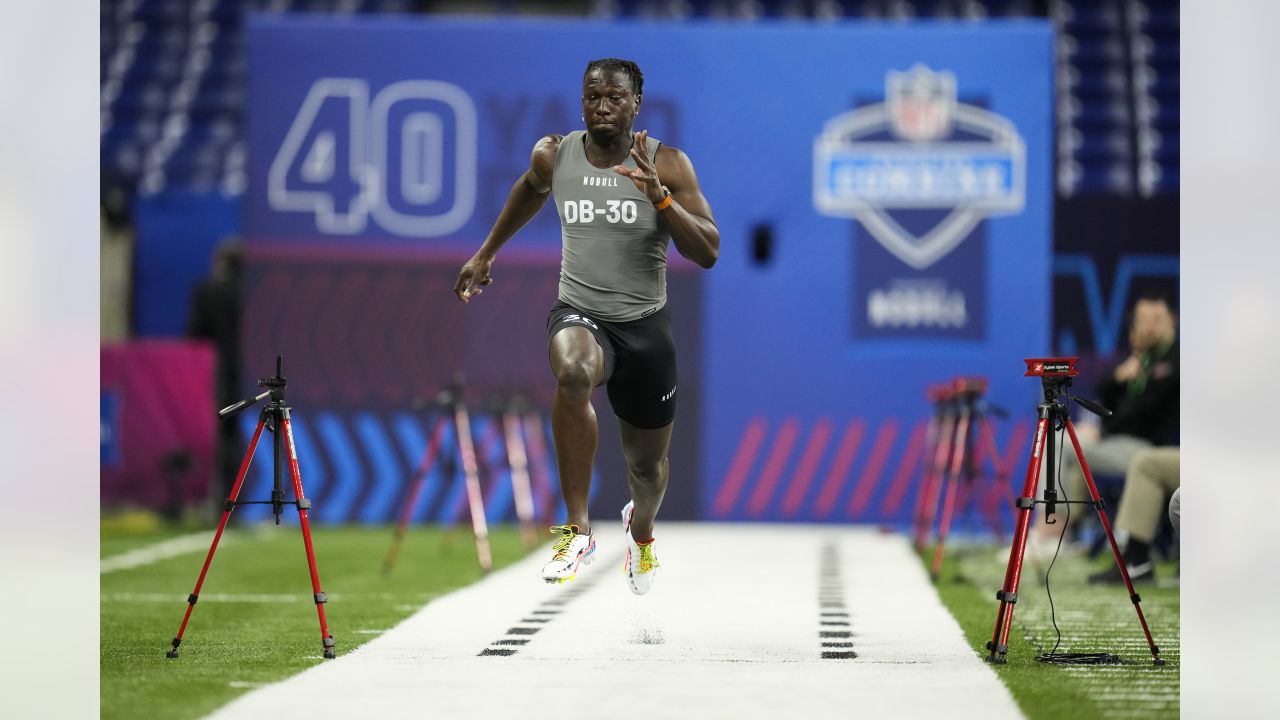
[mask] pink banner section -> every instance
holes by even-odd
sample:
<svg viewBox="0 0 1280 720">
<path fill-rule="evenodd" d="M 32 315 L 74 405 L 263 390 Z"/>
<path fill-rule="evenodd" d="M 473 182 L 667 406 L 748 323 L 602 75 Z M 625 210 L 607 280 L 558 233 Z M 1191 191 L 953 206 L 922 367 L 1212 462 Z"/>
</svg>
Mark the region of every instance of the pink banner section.
<svg viewBox="0 0 1280 720">
<path fill-rule="evenodd" d="M 212 346 L 203 342 L 144 340 L 102 345 L 100 374 L 102 418 L 100 500 L 104 508 L 129 506 L 159 509 L 176 508 L 205 499 L 209 491 L 217 420 L 213 389 L 215 356 Z"/>
<path fill-rule="evenodd" d="M 924 450 L 927 419 L 849 417 L 845 419 L 822 416 L 812 419 L 797 415 L 774 418 L 758 415 L 749 418 L 742 428 L 732 463 L 717 483 L 708 487 L 709 517 L 727 520 L 768 520 L 902 522 L 920 485 L 925 462 Z M 1008 501 L 1015 489 L 1009 484 L 1008 470 L 1025 452 L 1031 425 L 1023 421 L 993 428 L 989 447 L 978 443 L 976 485 L 982 510 L 994 518 L 999 503 Z M 988 459 L 992 451 L 999 457 Z"/>
</svg>

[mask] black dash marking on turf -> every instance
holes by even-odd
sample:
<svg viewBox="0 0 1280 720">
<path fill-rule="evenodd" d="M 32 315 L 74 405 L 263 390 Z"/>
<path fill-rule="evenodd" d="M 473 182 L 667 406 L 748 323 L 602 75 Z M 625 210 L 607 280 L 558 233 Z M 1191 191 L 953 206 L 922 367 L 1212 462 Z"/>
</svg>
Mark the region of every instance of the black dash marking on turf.
<svg viewBox="0 0 1280 720">
<path fill-rule="evenodd" d="M 537 624 L 537 627 L 513 626 L 507 630 L 506 636 L 533 636 L 565 610 L 559 609 L 567 605 L 578 596 L 584 594 L 598 581 L 602 574 L 596 573 L 581 581 L 577 581 L 573 588 L 565 590 L 552 599 L 539 603 L 538 608 L 528 612 L 519 622 L 529 624 Z M 509 657 L 518 653 L 518 649 L 510 646 L 525 646 L 533 639 L 529 637 L 505 637 L 492 642 L 491 646 L 479 651 L 478 656 Z"/>
<path fill-rule="evenodd" d="M 819 619 L 820 659 L 853 659 L 858 657 L 853 650 L 852 631 L 847 629 L 837 630 L 825 628 L 850 628 L 849 614 L 845 609 L 844 585 L 841 575 L 838 552 L 834 542 L 828 542 L 821 548 L 820 559 L 818 597 L 819 603 Z"/>
</svg>

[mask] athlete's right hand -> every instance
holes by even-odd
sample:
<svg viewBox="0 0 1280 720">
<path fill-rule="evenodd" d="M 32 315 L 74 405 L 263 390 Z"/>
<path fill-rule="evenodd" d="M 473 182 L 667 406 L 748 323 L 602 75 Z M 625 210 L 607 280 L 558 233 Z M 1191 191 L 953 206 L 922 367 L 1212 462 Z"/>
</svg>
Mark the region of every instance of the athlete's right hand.
<svg viewBox="0 0 1280 720">
<path fill-rule="evenodd" d="M 493 263 L 493 257 L 478 253 L 465 263 L 461 269 L 453 291 L 462 302 L 467 303 L 471 297 L 479 295 L 483 292 L 481 286 L 488 286 L 494 281 L 490 274 Z"/>
</svg>

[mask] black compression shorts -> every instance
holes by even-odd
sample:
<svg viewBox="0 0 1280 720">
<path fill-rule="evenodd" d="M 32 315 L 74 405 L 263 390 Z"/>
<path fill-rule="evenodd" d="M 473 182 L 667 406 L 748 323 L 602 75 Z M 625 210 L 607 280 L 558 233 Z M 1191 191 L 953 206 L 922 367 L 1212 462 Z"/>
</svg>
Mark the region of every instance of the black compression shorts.
<svg viewBox="0 0 1280 720">
<path fill-rule="evenodd" d="M 676 403 L 676 360 L 669 308 L 665 306 L 645 317 L 627 322 L 607 322 L 558 300 L 550 311 L 547 323 L 549 349 L 552 338 L 562 329 L 572 326 L 585 327 L 592 335 L 604 352 L 604 379 L 609 399 L 615 414 L 630 425 L 643 429 L 663 428 L 674 420 Z"/>
</svg>

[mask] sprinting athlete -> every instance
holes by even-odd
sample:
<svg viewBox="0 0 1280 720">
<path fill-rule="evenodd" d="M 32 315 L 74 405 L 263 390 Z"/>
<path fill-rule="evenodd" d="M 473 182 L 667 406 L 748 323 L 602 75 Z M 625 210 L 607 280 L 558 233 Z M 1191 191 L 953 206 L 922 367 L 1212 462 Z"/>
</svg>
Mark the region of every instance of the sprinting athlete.
<svg viewBox="0 0 1280 720">
<path fill-rule="evenodd" d="M 464 304 L 493 282 L 491 273 L 498 250 L 543 207 L 549 193 L 554 194 L 562 228 L 562 260 L 558 299 L 547 317 L 549 358 L 557 383 L 552 410 L 553 431 L 567 522 L 550 530 L 558 536 L 552 559 L 542 568 L 542 578 L 550 584 L 574 579 L 580 565 L 589 564 L 596 546 L 588 514 L 588 499 L 599 430 L 589 396 L 593 388 L 606 382 L 610 404 L 618 419 L 631 499 L 622 510 L 627 549 L 624 568 L 631 591 L 641 595 L 650 589 L 660 569 L 653 545 L 653 525 L 668 483 L 668 452 L 677 402 L 676 362 L 666 290 L 667 248 L 671 240 L 683 256 L 708 269 L 718 258 L 720 235 L 687 155 L 631 128 L 643 104 L 643 74 L 634 62 L 610 58 L 589 62 L 582 81 L 582 112 L 586 129 L 541 138 L 533 148 L 530 167 L 516 182 L 483 245 L 461 269 L 454 291 Z"/>
</svg>

